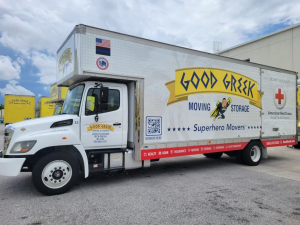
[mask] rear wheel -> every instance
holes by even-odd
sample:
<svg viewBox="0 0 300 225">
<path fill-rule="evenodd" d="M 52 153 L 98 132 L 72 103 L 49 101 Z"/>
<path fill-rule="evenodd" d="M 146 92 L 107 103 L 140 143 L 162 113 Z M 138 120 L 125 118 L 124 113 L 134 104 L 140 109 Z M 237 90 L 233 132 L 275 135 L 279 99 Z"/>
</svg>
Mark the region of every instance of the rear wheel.
<svg viewBox="0 0 300 225">
<path fill-rule="evenodd" d="M 242 152 L 243 152 L 243 159 L 245 163 L 246 164 L 250 166 L 255 166 L 259 164 L 262 158 L 262 147 L 260 143 L 258 142 L 250 142 L 245 148 Z"/>
<path fill-rule="evenodd" d="M 218 152 L 214 153 L 210 153 L 202 154 L 208 158 L 212 158 L 216 159 L 220 158 L 223 154 L 223 152 Z"/>
<path fill-rule="evenodd" d="M 79 167 L 78 163 L 75 158 L 71 155 L 61 152 L 56 153 L 52 153 L 45 156 L 38 161 L 34 167 L 32 175 L 33 183 L 37 190 L 42 193 L 46 195 L 56 195 L 64 193 L 71 189 L 74 184 L 78 181 L 79 177 Z"/>
</svg>

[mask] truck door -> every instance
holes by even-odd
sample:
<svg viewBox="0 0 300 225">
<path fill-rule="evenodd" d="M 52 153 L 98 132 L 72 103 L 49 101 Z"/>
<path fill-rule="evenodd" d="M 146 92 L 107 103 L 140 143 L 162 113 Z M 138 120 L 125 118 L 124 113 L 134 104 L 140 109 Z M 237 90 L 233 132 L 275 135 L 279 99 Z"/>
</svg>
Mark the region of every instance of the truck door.
<svg viewBox="0 0 300 225">
<path fill-rule="evenodd" d="M 84 100 L 84 106 L 81 115 L 81 140 L 82 144 L 85 149 L 96 149 L 117 148 L 122 148 L 123 128 L 123 120 L 122 87 L 109 87 L 108 96 L 108 105 L 104 107 L 100 105 L 100 88 L 91 86 L 88 88 L 86 96 Z"/>
<path fill-rule="evenodd" d="M 295 75 L 262 69 L 261 70 L 261 82 L 262 80 L 261 90 L 263 91 L 263 95 L 261 100 L 262 104 L 262 130 L 261 137 L 271 137 L 278 138 L 284 135 L 296 135 L 296 77 Z"/>
</svg>

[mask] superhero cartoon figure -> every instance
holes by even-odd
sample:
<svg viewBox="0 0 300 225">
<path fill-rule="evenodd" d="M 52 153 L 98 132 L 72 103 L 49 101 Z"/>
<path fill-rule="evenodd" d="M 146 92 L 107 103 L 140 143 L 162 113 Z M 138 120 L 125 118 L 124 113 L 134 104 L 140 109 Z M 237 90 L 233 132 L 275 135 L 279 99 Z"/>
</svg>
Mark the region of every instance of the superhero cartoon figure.
<svg viewBox="0 0 300 225">
<path fill-rule="evenodd" d="M 228 107 L 232 101 L 230 97 L 229 97 L 227 101 L 226 98 L 223 98 L 221 103 L 219 100 L 216 105 L 216 108 L 211 112 L 210 116 L 213 117 L 215 122 L 216 118 L 221 119 L 225 119 L 224 113 L 225 113 Z"/>
</svg>

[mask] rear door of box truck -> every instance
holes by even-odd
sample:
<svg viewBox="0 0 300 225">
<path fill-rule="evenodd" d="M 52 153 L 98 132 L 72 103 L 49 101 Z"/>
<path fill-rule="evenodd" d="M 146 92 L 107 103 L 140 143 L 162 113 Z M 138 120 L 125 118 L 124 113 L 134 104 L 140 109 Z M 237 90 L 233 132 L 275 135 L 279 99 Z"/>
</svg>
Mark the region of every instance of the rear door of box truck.
<svg viewBox="0 0 300 225">
<path fill-rule="evenodd" d="M 55 109 L 55 103 L 51 103 L 50 101 L 50 97 L 43 97 L 41 98 L 40 111 L 40 117 L 44 117 L 53 116 Z"/>
<path fill-rule="evenodd" d="M 261 90 L 263 91 L 262 104 L 262 128 L 261 137 L 263 138 L 272 137 L 276 138 L 284 136 L 292 135 L 296 135 L 297 120 L 296 111 L 297 113 L 296 102 L 297 76 L 285 73 L 262 69 L 261 72 L 261 81 L 262 85 Z"/>
</svg>

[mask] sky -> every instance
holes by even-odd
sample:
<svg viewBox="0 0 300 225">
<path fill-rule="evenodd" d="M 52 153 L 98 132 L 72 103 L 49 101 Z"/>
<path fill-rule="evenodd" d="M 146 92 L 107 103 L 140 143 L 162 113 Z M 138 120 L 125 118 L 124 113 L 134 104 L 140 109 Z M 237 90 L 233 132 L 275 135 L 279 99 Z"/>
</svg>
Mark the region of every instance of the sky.
<svg viewBox="0 0 300 225">
<path fill-rule="evenodd" d="M 222 50 L 300 22 L 300 0 L 294 0 L 239 0 L 133 0 L 55 0 L 50 1 L 30 0 L 0 0 L 0 104 L 4 102 L 4 94 L 36 95 L 36 101 L 41 96 L 50 96 L 50 85 L 56 82 L 56 52 L 76 24 L 84 24 L 109 30 L 203 51 L 213 52 L 213 41 L 218 41 L 222 43 Z"/>
</svg>

